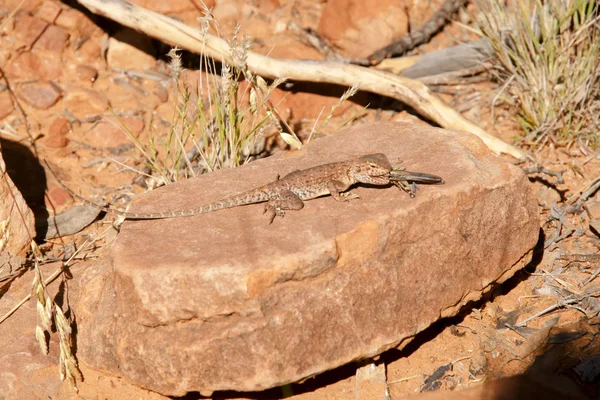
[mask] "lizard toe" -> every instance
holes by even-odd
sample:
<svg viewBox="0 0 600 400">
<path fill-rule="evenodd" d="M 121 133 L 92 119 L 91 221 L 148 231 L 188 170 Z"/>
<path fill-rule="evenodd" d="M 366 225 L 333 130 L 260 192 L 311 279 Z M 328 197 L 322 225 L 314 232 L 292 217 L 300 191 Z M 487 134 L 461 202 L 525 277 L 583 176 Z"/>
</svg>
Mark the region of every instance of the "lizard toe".
<svg viewBox="0 0 600 400">
<path fill-rule="evenodd" d="M 359 195 L 356 193 L 343 193 L 342 196 L 344 201 L 349 201 L 355 199 L 360 199 L 360 195 Z"/>
</svg>

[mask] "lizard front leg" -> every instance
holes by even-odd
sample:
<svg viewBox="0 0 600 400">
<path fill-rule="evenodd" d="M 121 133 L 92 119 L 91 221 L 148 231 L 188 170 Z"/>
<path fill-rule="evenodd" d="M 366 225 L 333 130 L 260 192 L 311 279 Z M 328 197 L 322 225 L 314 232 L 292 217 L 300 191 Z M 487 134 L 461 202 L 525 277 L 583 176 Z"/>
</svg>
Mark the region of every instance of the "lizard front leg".
<svg viewBox="0 0 600 400">
<path fill-rule="evenodd" d="M 300 197 L 290 191 L 284 191 L 280 192 L 278 198 L 273 199 L 269 200 L 265 206 L 263 213 L 267 213 L 269 218 L 270 225 L 273 221 L 276 216 L 282 217 L 286 214 L 284 210 L 299 210 L 304 207 L 304 203 Z"/>
<path fill-rule="evenodd" d="M 337 180 L 332 180 L 327 183 L 327 187 L 331 195 L 336 201 L 343 202 L 348 201 L 352 199 L 357 199 L 361 197 L 356 193 L 344 192 L 351 186 Z"/>
</svg>

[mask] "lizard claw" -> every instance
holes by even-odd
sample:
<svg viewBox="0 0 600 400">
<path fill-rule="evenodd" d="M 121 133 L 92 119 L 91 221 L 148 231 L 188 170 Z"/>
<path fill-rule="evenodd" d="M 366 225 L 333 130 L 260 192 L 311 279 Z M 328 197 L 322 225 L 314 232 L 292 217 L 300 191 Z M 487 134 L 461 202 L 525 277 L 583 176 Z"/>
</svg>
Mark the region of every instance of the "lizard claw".
<svg viewBox="0 0 600 400">
<path fill-rule="evenodd" d="M 342 193 L 341 195 L 343 199 L 343 201 L 349 201 L 355 199 L 360 199 L 360 195 L 356 193 Z"/>
<path fill-rule="evenodd" d="M 278 206 L 271 205 L 267 204 L 264 209 L 263 214 L 268 213 L 269 220 L 269 224 L 273 224 L 272 223 L 276 217 L 284 217 L 285 215 L 285 211 L 283 210 Z"/>
<path fill-rule="evenodd" d="M 395 186 L 399 189 L 409 194 L 410 197 L 413 198 L 415 197 L 417 189 L 417 184 L 413 181 L 411 185 L 406 181 L 392 181 L 392 184 Z"/>
</svg>

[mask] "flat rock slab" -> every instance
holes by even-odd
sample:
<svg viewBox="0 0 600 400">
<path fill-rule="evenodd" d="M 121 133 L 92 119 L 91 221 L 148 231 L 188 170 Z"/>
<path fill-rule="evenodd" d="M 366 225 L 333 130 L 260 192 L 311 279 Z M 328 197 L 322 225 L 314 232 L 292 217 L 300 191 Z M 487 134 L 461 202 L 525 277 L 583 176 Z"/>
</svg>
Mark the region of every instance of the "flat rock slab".
<svg viewBox="0 0 600 400">
<path fill-rule="evenodd" d="M 164 394 L 181 395 L 191 390 L 207 394 L 219 390 L 256 391 L 296 381 L 403 344 L 441 317 L 455 315 L 464 303 L 477 299 L 495 283 L 505 281 L 528 261 L 539 234 L 538 206 L 524 173 L 492 154 L 478 138 L 469 134 L 397 123 L 365 124 L 312 142 L 301 151 L 285 153 L 232 170 L 224 170 L 162 188 L 140 197 L 131 211 L 150 212 L 189 208 L 265 184 L 295 170 L 378 152 L 385 153 L 391 161 L 401 159 L 406 169 L 443 176 L 446 185 L 420 186 L 416 199 L 394 188 L 358 187 L 355 191 L 362 199 L 340 204 L 329 196 L 309 201 L 301 211 L 291 212 L 269 225 L 261 204 L 246 206 L 180 219 L 125 222 L 111 254 L 112 268 L 90 268 L 82 283 L 87 296 L 78 307 L 79 355 L 87 364 L 122 375 L 138 385 Z"/>
</svg>

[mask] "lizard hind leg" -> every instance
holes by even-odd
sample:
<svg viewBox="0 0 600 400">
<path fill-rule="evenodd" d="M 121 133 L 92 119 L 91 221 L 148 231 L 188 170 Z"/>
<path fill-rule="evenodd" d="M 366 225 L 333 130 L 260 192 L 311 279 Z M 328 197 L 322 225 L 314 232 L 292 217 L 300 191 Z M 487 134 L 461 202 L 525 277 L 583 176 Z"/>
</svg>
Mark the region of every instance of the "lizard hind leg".
<svg viewBox="0 0 600 400">
<path fill-rule="evenodd" d="M 263 213 L 265 213 L 269 216 L 270 225 L 276 217 L 284 217 L 285 213 L 285 210 L 299 210 L 304 207 L 304 203 L 300 197 L 290 191 L 284 191 L 279 194 L 278 198 L 269 200 L 266 204 Z"/>
<path fill-rule="evenodd" d="M 327 183 L 327 187 L 331 195 L 336 201 L 343 202 L 348 201 L 354 199 L 358 199 L 361 197 L 356 193 L 344 192 L 350 187 L 341 181 L 333 180 Z"/>
</svg>

